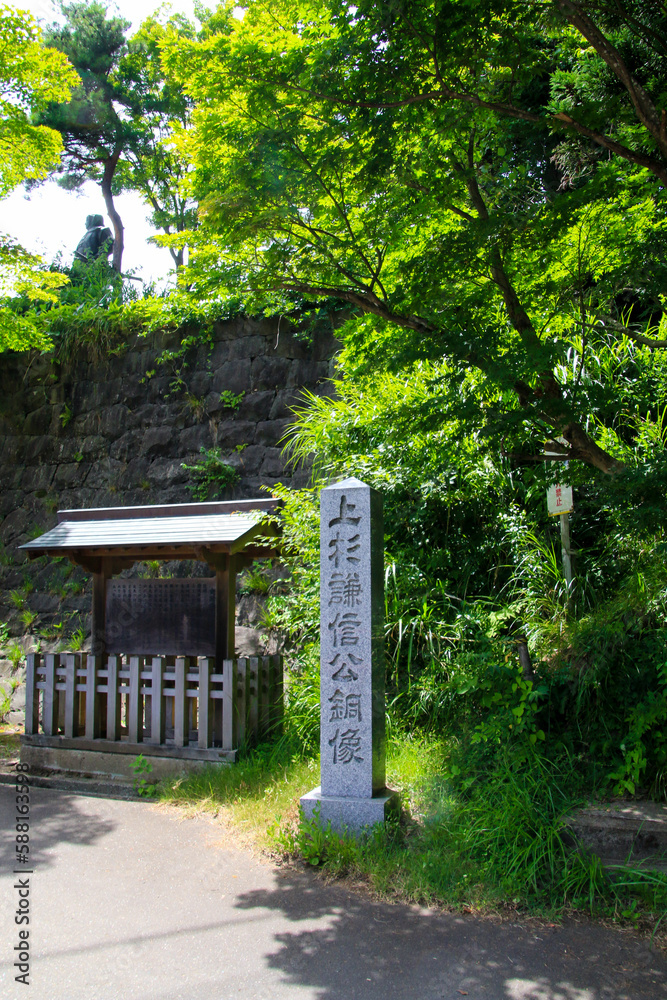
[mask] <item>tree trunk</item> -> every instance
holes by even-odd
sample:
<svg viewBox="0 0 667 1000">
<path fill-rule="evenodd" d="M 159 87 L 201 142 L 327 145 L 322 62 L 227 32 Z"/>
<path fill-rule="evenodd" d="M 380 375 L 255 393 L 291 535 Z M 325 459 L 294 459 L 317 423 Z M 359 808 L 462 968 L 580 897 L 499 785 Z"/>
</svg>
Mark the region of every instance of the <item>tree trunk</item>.
<svg viewBox="0 0 667 1000">
<path fill-rule="evenodd" d="M 184 248 L 174 249 L 173 247 L 169 247 L 170 254 L 177 270 L 184 266 Z"/>
<path fill-rule="evenodd" d="M 117 272 L 121 273 L 122 260 L 124 245 L 124 227 L 120 216 L 115 207 L 111 188 L 113 176 L 119 159 L 121 150 L 120 146 L 116 146 L 112 155 L 105 162 L 101 186 L 107 212 L 112 224 L 114 232 L 114 239 L 112 265 Z"/>
<path fill-rule="evenodd" d="M 168 248 L 177 272 L 184 264 L 184 247 L 176 249 L 171 246 Z M 156 197 L 150 189 L 148 182 L 144 180 L 144 193 L 149 203 L 153 208 L 156 213 L 162 211 L 160 204 Z M 167 224 L 160 227 L 166 235 L 171 235 L 171 226 Z M 177 222 L 177 231 L 182 231 L 184 227 L 180 226 Z"/>
<path fill-rule="evenodd" d="M 533 668 L 532 661 L 525 638 L 522 638 L 517 641 L 517 649 L 521 668 L 524 679 L 529 680 L 533 680 L 535 676 Z"/>
</svg>

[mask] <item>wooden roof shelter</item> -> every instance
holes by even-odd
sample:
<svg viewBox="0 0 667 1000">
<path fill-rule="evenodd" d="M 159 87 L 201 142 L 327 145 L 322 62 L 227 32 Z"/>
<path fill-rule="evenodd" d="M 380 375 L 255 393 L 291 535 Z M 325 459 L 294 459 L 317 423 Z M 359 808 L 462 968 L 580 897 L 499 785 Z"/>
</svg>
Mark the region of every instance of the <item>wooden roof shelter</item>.
<svg viewBox="0 0 667 1000">
<path fill-rule="evenodd" d="M 235 574 L 255 559 L 279 555 L 277 529 L 266 519 L 280 504 L 275 498 L 242 500 L 168 505 L 68 510 L 58 512 L 58 524 L 48 532 L 21 546 L 31 559 L 43 556 L 66 557 L 93 575 L 93 627 L 92 652 L 102 654 L 106 652 L 107 580 L 138 561 L 157 560 L 194 560 L 206 562 L 215 573 L 215 656 L 218 661 L 234 656 Z M 266 541 L 273 536 L 275 544 Z"/>
</svg>

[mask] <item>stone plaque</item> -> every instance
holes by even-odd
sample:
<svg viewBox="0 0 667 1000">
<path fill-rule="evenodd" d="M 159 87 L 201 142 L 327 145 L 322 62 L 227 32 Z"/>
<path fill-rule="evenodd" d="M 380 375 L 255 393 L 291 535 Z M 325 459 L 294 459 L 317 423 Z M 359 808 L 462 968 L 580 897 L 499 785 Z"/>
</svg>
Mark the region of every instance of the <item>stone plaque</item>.
<svg viewBox="0 0 667 1000">
<path fill-rule="evenodd" d="M 321 786 L 300 800 L 306 816 L 319 806 L 321 822 L 331 821 L 334 827 L 356 829 L 383 820 L 392 796 L 385 788 L 384 596 L 382 498 L 379 493 L 357 479 L 349 479 L 321 491 L 320 554 L 321 664 Z"/>
<path fill-rule="evenodd" d="M 180 655 L 215 656 L 215 578 L 194 578 L 189 579 L 116 579 L 108 581 L 106 597 L 106 648 L 109 653 L 125 653 L 141 655 Z"/>
</svg>

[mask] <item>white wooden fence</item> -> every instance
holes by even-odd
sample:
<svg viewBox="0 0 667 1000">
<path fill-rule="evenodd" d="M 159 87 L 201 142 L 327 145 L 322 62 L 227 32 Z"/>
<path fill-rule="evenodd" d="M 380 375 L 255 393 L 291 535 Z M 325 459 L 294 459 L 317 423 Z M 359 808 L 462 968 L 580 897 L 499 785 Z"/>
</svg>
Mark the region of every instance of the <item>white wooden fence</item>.
<svg viewBox="0 0 667 1000">
<path fill-rule="evenodd" d="M 222 673 L 215 673 L 215 658 L 116 655 L 96 656 L 90 653 L 57 653 L 27 656 L 25 736 L 59 737 L 64 741 L 75 740 L 84 750 L 93 741 L 100 750 L 127 752 L 131 744 L 141 750 L 141 745 L 182 748 L 185 757 L 188 748 L 234 750 L 246 742 L 257 742 L 278 732 L 282 722 L 282 657 L 278 655 L 223 660 Z"/>
</svg>

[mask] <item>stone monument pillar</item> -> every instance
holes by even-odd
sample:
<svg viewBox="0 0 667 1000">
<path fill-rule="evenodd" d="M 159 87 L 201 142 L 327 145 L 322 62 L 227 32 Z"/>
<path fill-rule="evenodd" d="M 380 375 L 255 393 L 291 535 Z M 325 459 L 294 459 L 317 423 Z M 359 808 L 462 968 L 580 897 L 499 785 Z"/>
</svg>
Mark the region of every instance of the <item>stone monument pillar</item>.
<svg viewBox="0 0 667 1000">
<path fill-rule="evenodd" d="M 310 818 L 318 804 L 321 825 L 331 821 L 332 829 L 355 831 L 384 820 L 389 809 L 398 806 L 397 795 L 385 789 L 384 591 L 382 496 L 359 480 L 352 478 L 325 488 L 321 494 L 320 530 L 321 706 L 321 786 L 300 798 L 304 814 Z"/>
</svg>

